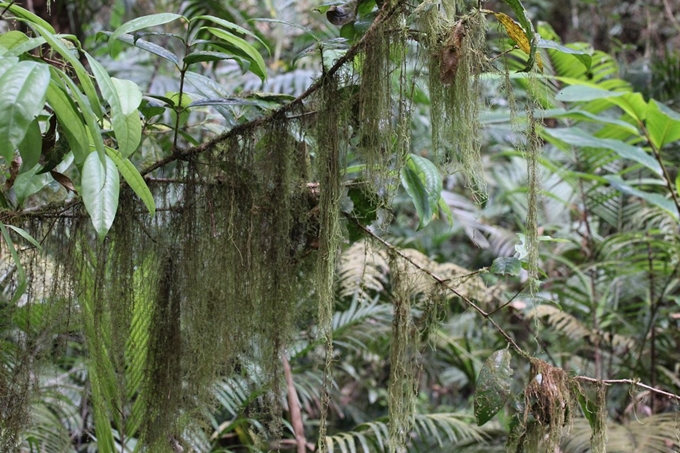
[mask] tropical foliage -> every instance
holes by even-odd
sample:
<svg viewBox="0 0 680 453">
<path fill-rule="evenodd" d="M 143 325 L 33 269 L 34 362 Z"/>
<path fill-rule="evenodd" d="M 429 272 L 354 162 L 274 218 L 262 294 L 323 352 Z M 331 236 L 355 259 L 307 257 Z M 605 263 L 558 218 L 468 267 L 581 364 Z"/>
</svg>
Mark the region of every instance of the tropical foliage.
<svg viewBox="0 0 680 453">
<path fill-rule="evenodd" d="M 0 156 L 5 174 L 1 197 L 2 268 L 0 308 L 0 450 L 29 452 L 336 451 L 668 452 L 678 450 L 680 376 L 678 287 L 680 199 L 678 87 L 673 54 L 662 56 L 649 73 L 659 85 L 647 88 L 623 78 L 628 66 L 580 41 L 564 44 L 549 25 L 532 20 L 548 9 L 542 2 L 392 1 L 360 0 L 352 3 L 254 2 L 187 1 L 178 12 L 125 13 L 125 2 L 116 2 L 109 17 L 74 30 L 13 2 L 0 2 Z"/>
</svg>

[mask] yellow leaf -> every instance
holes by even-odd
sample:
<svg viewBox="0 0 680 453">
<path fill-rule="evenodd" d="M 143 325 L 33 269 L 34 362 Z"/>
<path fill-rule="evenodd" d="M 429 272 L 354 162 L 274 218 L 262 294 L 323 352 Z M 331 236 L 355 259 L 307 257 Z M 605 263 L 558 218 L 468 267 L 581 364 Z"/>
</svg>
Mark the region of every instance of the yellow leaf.
<svg viewBox="0 0 680 453">
<path fill-rule="evenodd" d="M 497 19 L 504 27 L 509 37 L 516 43 L 518 47 L 528 55 L 530 55 L 531 49 L 531 44 L 529 41 L 523 28 L 509 16 L 503 13 L 493 13 Z M 536 63 L 542 73 L 543 71 L 543 65 L 540 54 L 536 53 L 535 57 L 536 59 Z"/>
</svg>

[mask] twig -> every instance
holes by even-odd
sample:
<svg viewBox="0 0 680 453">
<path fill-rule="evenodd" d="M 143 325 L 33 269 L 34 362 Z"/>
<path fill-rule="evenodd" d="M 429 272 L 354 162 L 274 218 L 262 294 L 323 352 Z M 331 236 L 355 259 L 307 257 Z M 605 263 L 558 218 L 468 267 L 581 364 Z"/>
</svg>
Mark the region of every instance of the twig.
<svg viewBox="0 0 680 453">
<path fill-rule="evenodd" d="M 638 380 L 634 379 L 618 379 L 602 380 L 589 377 L 585 376 L 575 376 L 573 379 L 580 381 L 592 383 L 598 383 L 606 385 L 623 384 L 627 384 L 638 387 L 643 388 L 654 393 L 662 395 L 674 400 L 680 401 L 680 395 L 673 394 L 642 383 Z"/>
</svg>

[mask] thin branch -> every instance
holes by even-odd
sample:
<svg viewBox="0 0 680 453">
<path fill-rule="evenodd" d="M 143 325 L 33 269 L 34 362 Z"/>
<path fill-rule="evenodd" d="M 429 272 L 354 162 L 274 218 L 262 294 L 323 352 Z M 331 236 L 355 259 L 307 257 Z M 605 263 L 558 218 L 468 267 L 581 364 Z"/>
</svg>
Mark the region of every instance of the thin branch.
<svg viewBox="0 0 680 453">
<path fill-rule="evenodd" d="M 668 397 L 668 398 L 673 399 L 680 401 L 680 395 L 673 394 L 642 383 L 636 379 L 618 379 L 602 380 L 589 377 L 585 376 L 575 376 L 573 379 L 580 381 L 592 383 L 598 383 L 606 385 L 623 384 L 627 384 L 645 389 L 651 392 Z"/>
</svg>

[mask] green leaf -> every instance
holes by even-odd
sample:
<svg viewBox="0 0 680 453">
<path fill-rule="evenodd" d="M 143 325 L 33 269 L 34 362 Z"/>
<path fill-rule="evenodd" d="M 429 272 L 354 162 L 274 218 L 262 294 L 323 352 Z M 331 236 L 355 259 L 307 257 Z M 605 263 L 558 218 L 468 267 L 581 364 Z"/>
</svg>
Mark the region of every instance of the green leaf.
<svg viewBox="0 0 680 453">
<path fill-rule="evenodd" d="M 494 260 L 489 272 L 502 275 L 506 275 L 519 276 L 521 272 L 522 268 L 521 262 L 518 258 L 514 257 L 499 257 Z"/>
<path fill-rule="evenodd" d="M 673 216 L 677 221 L 679 217 L 677 208 L 672 200 L 666 198 L 660 194 L 645 192 L 633 187 L 623 180 L 617 175 L 608 175 L 604 177 L 610 184 L 621 192 L 630 195 L 640 198 L 647 202 L 664 210 Z"/>
<path fill-rule="evenodd" d="M 624 92 L 615 92 L 585 85 L 570 85 L 560 90 L 555 96 L 555 100 L 566 102 L 577 102 L 590 101 L 598 99 L 607 99 L 628 94 Z"/>
<path fill-rule="evenodd" d="M 510 366 L 511 354 L 509 350 L 504 349 L 496 351 L 485 361 L 477 379 L 474 407 L 475 417 L 478 425 L 481 426 L 490 420 L 503 407 L 511 393 L 512 377 L 513 371 Z"/>
<path fill-rule="evenodd" d="M 429 224 L 438 205 L 441 194 L 442 186 L 442 181 L 437 168 L 433 163 L 422 157 L 412 154 L 410 154 L 407 158 L 404 166 L 401 171 L 401 182 L 414 204 L 419 218 L 419 230 Z"/>
<path fill-rule="evenodd" d="M 191 22 L 202 20 L 208 20 L 220 26 L 225 29 L 237 34 L 250 36 L 260 42 L 267 51 L 269 53 L 271 53 L 269 48 L 265 42 L 256 35 L 248 30 L 238 25 L 223 19 L 210 15 L 201 15 L 191 19 Z M 284 22 L 276 19 L 265 20 L 267 19 L 255 19 L 259 21 L 278 22 Z M 306 30 L 303 26 L 299 28 Z"/>
<path fill-rule="evenodd" d="M 47 90 L 47 102 L 55 113 L 61 128 L 70 146 L 77 164 L 81 164 L 85 159 L 89 151 L 89 140 L 84 120 L 72 99 L 53 79 Z"/>
<path fill-rule="evenodd" d="M 11 225 L 7 225 L 7 227 L 11 229 L 17 233 L 21 236 L 27 241 L 36 247 L 37 249 L 42 250 L 42 247 L 39 242 L 28 233 L 28 232 L 21 228 Z"/>
<path fill-rule="evenodd" d="M 127 158 L 123 158 L 118 151 L 107 147 L 107 154 L 113 161 L 123 177 L 132 190 L 138 195 L 145 205 L 152 216 L 154 215 L 156 210 L 154 198 L 144 179 L 134 165 Z"/>
<path fill-rule="evenodd" d="M 35 165 L 34 167 L 18 175 L 13 186 L 17 200 L 18 205 L 21 206 L 28 197 L 38 192 L 53 180 L 49 173 L 39 174 L 38 173 L 41 169 L 41 165 Z"/>
<path fill-rule="evenodd" d="M 159 13 L 140 17 L 132 20 L 118 27 L 111 35 L 109 41 L 118 39 L 121 35 L 131 33 L 146 28 L 165 24 L 184 17 L 182 15 L 170 13 Z"/>
<path fill-rule="evenodd" d="M 78 58 L 76 47 L 69 47 L 66 43 L 72 46 L 70 42 L 49 32 L 43 28 L 37 25 L 33 25 L 33 28 L 46 40 L 48 44 L 68 62 L 73 68 L 80 82 L 83 91 L 87 97 L 90 105 L 90 109 L 93 111 L 97 118 L 101 120 L 103 118 L 101 105 L 96 91 L 88 73 Z"/>
<path fill-rule="evenodd" d="M 536 110 L 534 114 L 536 118 L 563 118 L 572 119 L 580 121 L 586 121 L 609 125 L 633 135 L 639 135 L 639 131 L 637 127 L 627 122 L 617 119 L 608 117 L 604 115 L 596 115 L 587 111 L 575 109 L 571 110 L 557 109 L 551 109 L 547 110 Z M 518 116 L 521 117 L 525 117 L 526 115 L 520 112 Z"/>
<path fill-rule="evenodd" d="M 13 30 L 0 34 L 0 47 L 9 50 L 20 45 L 29 40 L 28 36 L 21 32 L 16 30 Z"/>
<path fill-rule="evenodd" d="M 449 224 L 449 225 L 453 225 L 454 223 L 453 213 L 450 206 L 447 204 L 443 197 L 440 197 L 439 201 L 438 202 L 439 209 L 443 212 L 445 217 Z"/>
<path fill-rule="evenodd" d="M 582 50 L 573 49 L 562 45 L 554 41 L 539 38 L 537 43 L 537 47 L 540 48 L 551 49 L 556 51 L 574 56 L 577 60 L 583 64 L 588 71 L 590 70 L 592 62 L 592 57 L 590 52 Z"/>
<path fill-rule="evenodd" d="M 103 240 L 111 227 L 115 218 L 119 199 L 119 175 L 115 164 L 111 158 L 105 156 L 105 166 L 95 153 L 91 153 L 84 162 L 82 171 L 81 192 L 85 207 L 90 216 L 93 225 L 100 239 Z"/>
<path fill-rule="evenodd" d="M 17 43 L 9 50 L 4 54 L 5 57 L 18 56 L 26 53 L 46 43 L 45 39 L 41 37 L 34 38 L 30 38 L 22 42 Z"/>
<path fill-rule="evenodd" d="M 575 127 L 567 128 L 546 128 L 542 131 L 561 141 L 570 145 L 579 147 L 602 148 L 609 149 L 615 152 L 621 157 L 641 164 L 648 168 L 658 175 L 662 175 L 662 171 L 658 162 L 641 148 L 630 145 L 622 141 L 613 139 L 606 139 L 595 137 L 580 129 Z"/>
<path fill-rule="evenodd" d="M 50 73 L 47 65 L 30 61 L 23 61 L 10 67 L 0 78 L 0 129 L 0 154 L 8 163 L 12 160 L 14 151 L 22 141 L 32 121 L 42 110 L 45 103 L 47 89 L 49 85 Z"/>
<path fill-rule="evenodd" d="M 136 112 L 142 101 L 143 95 L 141 90 L 137 84 L 129 80 L 110 77 L 119 100 L 123 115 L 129 115 Z"/>
<path fill-rule="evenodd" d="M 101 135 L 102 133 L 97 120 L 96 116 L 87 100 L 83 96 L 79 89 L 71 79 L 62 72 L 53 68 L 52 67 L 53 74 L 58 74 L 59 78 L 68 86 L 71 94 L 77 101 L 85 120 L 89 133 L 89 138 L 93 141 L 95 149 L 100 158 L 101 161 L 104 162 L 105 153 L 103 140 Z M 87 152 L 89 153 L 89 144 Z"/>
<path fill-rule="evenodd" d="M 173 63 L 180 70 L 180 64 L 179 59 L 175 54 L 156 44 L 142 39 L 137 39 L 132 35 L 128 34 L 124 34 L 117 37 L 118 40 L 127 44 L 132 45 L 162 58 Z M 106 33 L 110 36 L 112 33 Z"/>
<path fill-rule="evenodd" d="M 220 61 L 237 58 L 234 55 L 221 52 L 207 51 L 197 51 L 189 54 L 184 57 L 183 61 L 187 66 L 193 64 L 201 62 L 207 62 Z"/>
<path fill-rule="evenodd" d="M 235 55 L 243 57 L 247 60 L 252 63 L 250 70 L 264 81 L 267 75 L 266 66 L 262 57 L 256 49 L 246 41 L 238 37 L 227 31 L 212 27 L 202 27 L 218 38 L 223 40 L 226 44 L 227 48 L 232 51 Z"/>
<path fill-rule="evenodd" d="M 613 97 L 608 99 L 609 102 L 619 107 L 639 123 L 641 123 L 645 120 L 648 107 L 641 93 L 633 92 L 635 93 L 626 93 L 621 96 Z"/>
<path fill-rule="evenodd" d="M 43 139 L 38 120 L 36 119 L 31 122 L 27 130 L 27 132 L 22 141 L 18 146 L 22 161 L 22 170 L 33 168 L 39 161 L 41 155 Z"/>
<path fill-rule="evenodd" d="M 126 157 L 130 155 L 137 149 L 141 136 L 141 125 L 135 129 L 134 120 L 130 122 L 134 129 L 129 129 L 129 124 L 127 116 L 123 111 L 123 106 L 121 103 L 120 96 L 126 96 L 125 93 L 118 93 L 112 80 L 103 66 L 88 54 L 85 54 L 90 65 L 103 97 L 111 107 L 111 119 L 114 132 L 121 154 Z M 135 93 L 133 93 L 130 99 L 126 99 L 126 106 L 134 102 Z M 135 119 L 139 123 L 139 116 Z M 137 104 L 134 108 L 136 112 Z M 141 92 L 140 94 L 140 103 L 141 101 Z"/>
<path fill-rule="evenodd" d="M 657 149 L 661 149 L 665 145 L 680 139 L 680 115 L 652 98 L 648 105 L 646 121 L 646 128 L 650 136 L 652 143 Z"/>
<path fill-rule="evenodd" d="M 27 285 L 26 273 L 22 265 L 14 244 L 4 223 L 0 222 L 0 229 L 8 250 L 9 250 L 16 268 L 17 274 L 17 285 L 15 292 L 10 301 L 13 305 L 25 293 Z"/>
</svg>

